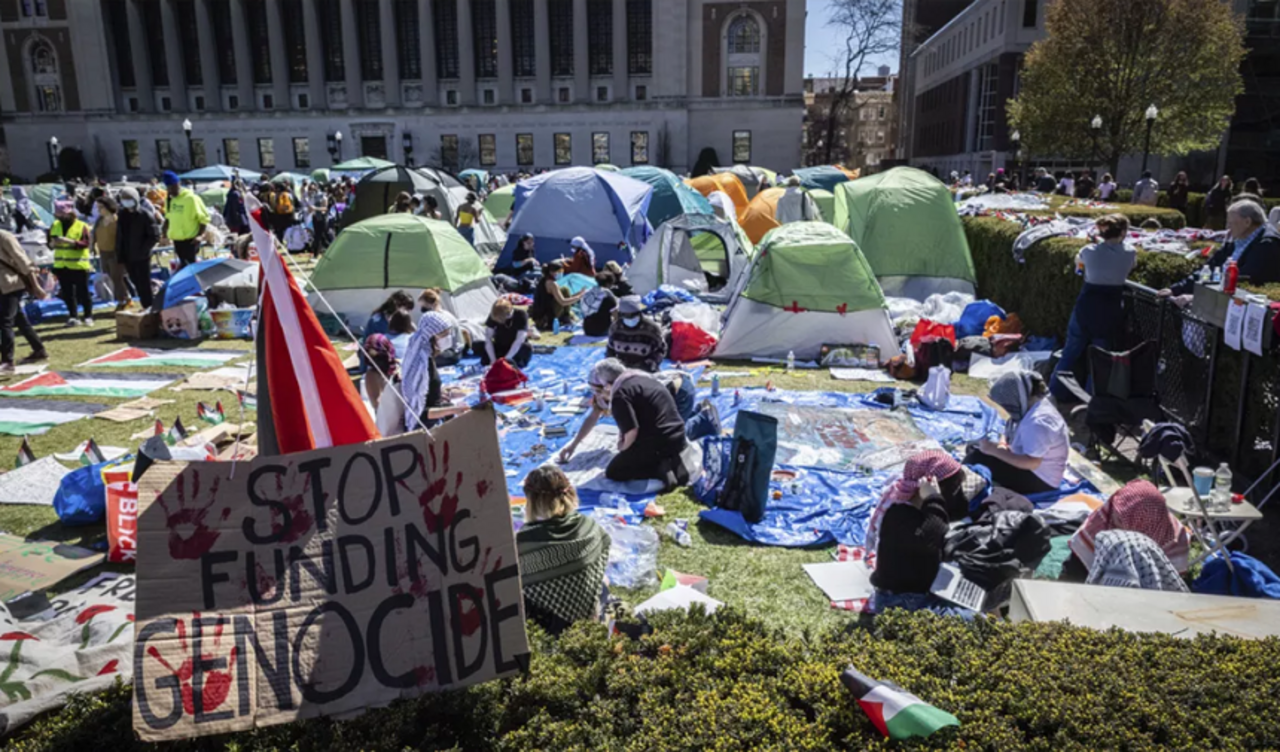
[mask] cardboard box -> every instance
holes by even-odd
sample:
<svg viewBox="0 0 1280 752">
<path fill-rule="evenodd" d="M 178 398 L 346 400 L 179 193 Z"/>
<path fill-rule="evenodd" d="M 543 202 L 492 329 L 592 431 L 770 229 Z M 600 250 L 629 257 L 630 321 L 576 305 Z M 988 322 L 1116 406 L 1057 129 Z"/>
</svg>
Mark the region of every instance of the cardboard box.
<svg viewBox="0 0 1280 752">
<path fill-rule="evenodd" d="M 115 314 L 117 338 L 123 340 L 137 340 L 156 339 L 159 334 L 160 318 L 159 314 L 151 311 L 138 312 L 128 311 L 122 311 Z"/>
</svg>

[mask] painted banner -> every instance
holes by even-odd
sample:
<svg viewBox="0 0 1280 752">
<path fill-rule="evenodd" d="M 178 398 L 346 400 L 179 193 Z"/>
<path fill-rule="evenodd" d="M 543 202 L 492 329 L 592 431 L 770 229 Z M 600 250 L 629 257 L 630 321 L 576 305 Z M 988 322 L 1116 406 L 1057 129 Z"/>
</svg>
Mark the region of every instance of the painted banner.
<svg viewBox="0 0 1280 752">
<path fill-rule="evenodd" d="M 817 467 L 845 471 L 867 468 L 878 470 L 901 464 L 915 453 L 943 447 L 919 428 L 906 410 L 859 410 L 791 405 L 784 403 L 764 403 L 759 408 L 760 412 L 778 419 L 778 446 L 776 463 Z"/>
<path fill-rule="evenodd" d="M 174 739 L 240 730 L 384 705 L 398 698 L 457 688 L 514 673 L 527 664 L 528 648 L 510 507 L 492 410 L 471 411 L 433 431 L 377 441 L 237 462 L 157 463 L 139 482 L 138 562 L 139 594 L 134 662 L 134 728 L 143 740 Z"/>
</svg>

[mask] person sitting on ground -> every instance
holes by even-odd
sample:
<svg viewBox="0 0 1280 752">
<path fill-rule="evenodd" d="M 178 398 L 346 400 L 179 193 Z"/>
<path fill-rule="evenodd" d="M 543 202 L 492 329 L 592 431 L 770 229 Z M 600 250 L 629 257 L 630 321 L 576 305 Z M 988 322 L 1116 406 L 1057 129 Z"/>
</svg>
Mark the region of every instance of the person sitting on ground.
<svg viewBox="0 0 1280 752">
<path fill-rule="evenodd" d="M 691 443 L 707 436 L 715 436 L 721 434 L 722 426 L 717 409 L 710 400 L 697 401 L 697 388 L 693 375 L 679 370 L 658 371 L 655 376 L 671 393 L 681 418 L 685 423 L 685 436 Z"/>
<path fill-rule="evenodd" d="M 439 352 L 439 339 L 449 331 L 449 321 L 437 312 L 432 311 L 423 315 L 419 321 L 417 330 L 408 342 L 403 360 L 403 379 L 401 383 L 401 393 L 404 403 L 403 416 L 405 431 L 413 431 L 425 426 L 430 428 L 445 418 L 467 410 L 466 406 L 455 407 L 442 395 L 442 384 L 435 359 Z"/>
<path fill-rule="evenodd" d="M 1228 261 L 1237 262 L 1239 279 L 1257 285 L 1280 282 L 1280 231 L 1270 225 L 1261 205 L 1251 200 L 1239 200 L 1230 206 L 1227 213 L 1228 241 L 1223 243 L 1207 264 L 1211 268 L 1224 270 Z M 1158 291 L 1161 297 L 1172 296 L 1172 301 L 1181 308 L 1192 302 L 1197 275 L 1193 273 L 1171 287 Z"/>
<path fill-rule="evenodd" d="M 373 334 L 387 335 L 389 339 L 392 331 L 390 326 L 393 315 L 399 312 L 412 311 L 413 299 L 403 291 L 396 291 L 389 296 L 369 318 L 363 330 L 363 334 L 366 338 Z M 375 406 L 385 385 L 380 375 L 368 368 L 368 360 L 362 351 L 360 357 L 361 370 L 364 375 L 365 392 Z"/>
<path fill-rule="evenodd" d="M 1041 167 L 1036 170 L 1035 192 L 1049 194 L 1055 191 L 1057 184 L 1056 179 L 1048 172 L 1046 168 Z"/>
<path fill-rule="evenodd" d="M 436 359 L 437 366 L 450 366 L 455 365 L 469 346 L 465 331 L 455 316 L 444 308 L 441 293 L 438 289 L 428 288 L 420 294 L 417 301 L 419 317 L 433 311 L 438 313 L 450 323 L 449 332 L 439 338 L 440 352 Z"/>
<path fill-rule="evenodd" d="M 991 483 L 988 477 L 989 471 L 984 467 L 970 468 L 946 453 L 935 450 L 918 454 L 911 458 L 928 465 L 928 470 L 938 482 L 939 492 L 937 500 L 945 508 L 949 522 L 957 522 L 969 517 L 976 518 L 981 505 L 990 495 Z M 886 495 L 881 500 L 880 505 L 874 510 L 868 525 L 867 540 L 867 551 L 874 551 L 874 545 L 885 512 L 894 501 Z"/>
<path fill-rule="evenodd" d="M 580 303 L 580 308 L 583 318 L 583 332 L 587 337 L 602 337 L 608 335 L 617 305 L 617 299 L 611 289 L 617 280 L 610 271 L 602 271 L 596 276 L 597 286 L 586 291 Z"/>
<path fill-rule="evenodd" d="M 559 461 L 564 464 L 572 458 L 577 448 L 606 412 L 611 414 L 618 427 L 618 451 L 608 464 L 605 475 L 611 481 L 659 480 L 667 490 L 688 484 L 692 475 L 682 456 L 688 444 L 685 434 L 686 428 L 670 391 L 652 375 L 627 368 L 616 358 L 606 358 L 593 365 L 588 383 L 592 396 L 592 406 L 574 439 L 560 452 Z"/>
<path fill-rule="evenodd" d="M 579 502 L 576 491 L 566 474 L 555 465 L 543 465 L 530 472 L 524 482 L 526 523 L 516 534 L 516 543 L 526 617 L 550 633 L 558 634 L 575 622 L 601 619 L 606 572 L 611 544 L 610 536 L 589 517 L 577 512 Z"/>
<path fill-rule="evenodd" d="M 1096 185 L 1095 181 L 1092 175 L 1089 171 L 1083 171 L 1076 182 L 1074 190 L 1074 197 L 1078 199 L 1087 200 L 1092 198 Z"/>
<path fill-rule="evenodd" d="M 365 337 L 363 344 L 363 355 L 368 365 L 364 380 L 366 394 L 375 412 L 375 416 L 379 415 L 378 409 L 385 386 L 397 373 L 397 350 L 389 337 L 384 334 L 370 334 Z M 376 383 L 376 388 L 369 388 Z"/>
<path fill-rule="evenodd" d="M 512 256 L 509 264 L 503 268 L 495 271 L 518 279 L 527 275 L 537 275 L 539 264 L 536 257 L 535 238 L 532 233 L 525 233 L 512 251 Z"/>
<path fill-rule="evenodd" d="M 621 298 L 618 304 L 617 318 L 608 331 L 607 357 L 616 358 L 627 367 L 641 370 L 650 373 L 657 373 L 667 352 L 666 339 L 661 325 L 653 319 L 643 314 L 646 309 L 639 296 L 631 295 Z"/>
<path fill-rule="evenodd" d="M 554 322 L 558 320 L 561 326 L 570 326 L 573 322 L 573 315 L 571 309 L 585 294 L 585 290 L 570 296 L 558 283 L 564 272 L 563 262 L 558 260 L 550 262 L 542 267 L 542 276 L 535 285 L 532 303 L 529 309 L 529 315 L 540 330 L 549 331 L 554 328 Z"/>
<path fill-rule="evenodd" d="M 410 337 L 416 330 L 415 318 L 411 312 L 403 309 L 394 311 L 388 321 L 388 330 L 386 335 L 402 352 Z"/>
<path fill-rule="evenodd" d="M 1047 397 L 1048 391 L 1044 380 L 1033 371 L 1007 372 L 993 383 L 990 390 L 990 398 L 1010 415 L 1006 428 L 1007 446 L 984 439 L 971 449 L 963 463 L 967 465 L 981 465 L 990 469 L 994 485 L 1025 495 L 1057 490 L 1065 474 L 1070 450 L 1069 432 L 1065 421 Z"/>
<path fill-rule="evenodd" d="M 532 357 L 532 346 L 527 342 L 529 321 L 525 311 L 514 307 L 512 303 L 505 298 L 499 298 L 493 304 L 489 318 L 485 323 L 486 340 L 483 349 L 480 353 L 481 362 L 487 367 L 503 357 L 521 369 L 526 368 Z"/>
<path fill-rule="evenodd" d="M 604 270 L 609 272 L 614 275 L 615 280 L 611 289 L 615 296 L 619 298 L 634 294 L 631 284 L 627 281 L 623 267 L 616 261 L 610 260 L 604 266 Z"/>
<path fill-rule="evenodd" d="M 1069 541 L 1070 556 L 1064 564 L 1059 579 L 1070 582 L 1087 582 L 1095 568 L 1099 551 L 1099 536 L 1106 531 L 1124 531 L 1141 534 L 1152 540 L 1177 573 L 1185 574 L 1189 567 L 1190 539 L 1187 529 L 1170 512 L 1160 491 L 1149 481 L 1139 479 L 1130 482 L 1116 492 L 1100 507 L 1092 512 Z"/>
<path fill-rule="evenodd" d="M 570 249 L 574 252 L 571 258 L 565 265 L 564 270 L 566 274 L 576 273 L 594 278 L 596 273 L 594 252 L 591 247 L 580 235 L 570 240 Z"/>
</svg>

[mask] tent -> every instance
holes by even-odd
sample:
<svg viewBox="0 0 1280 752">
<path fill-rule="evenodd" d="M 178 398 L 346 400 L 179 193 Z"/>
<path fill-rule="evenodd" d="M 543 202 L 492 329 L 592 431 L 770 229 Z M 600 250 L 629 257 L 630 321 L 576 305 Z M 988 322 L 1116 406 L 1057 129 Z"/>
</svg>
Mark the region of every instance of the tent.
<svg viewBox="0 0 1280 752">
<path fill-rule="evenodd" d="M 210 287 L 224 282 L 252 286 L 258 285 L 258 264 L 226 256 L 197 262 L 189 265 L 174 273 L 168 280 L 161 296 L 163 309 L 178 305 L 187 297 L 201 294 Z"/>
<path fill-rule="evenodd" d="M 368 317 L 393 291 L 403 290 L 416 297 L 424 288 L 439 288 L 442 292 L 442 305 L 461 320 L 485 321 L 498 294 L 490 281 L 490 270 L 463 237 L 448 223 L 407 214 L 392 214 L 372 218 L 345 228 L 315 266 L 310 279 L 314 290 L 309 299 L 316 312 L 331 312 L 343 318 L 354 331 L 361 332 Z"/>
<path fill-rule="evenodd" d="M 183 180 L 189 180 L 195 182 L 206 182 L 230 180 L 238 175 L 241 179 L 252 181 L 260 178 L 262 173 L 242 168 L 220 164 L 215 164 L 185 172 L 178 176 Z"/>
<path fill-rule="evenodd" d="M 465 169 L 458 173 L 458 178 L 471 187 L 473 190 L 482 188 L 487 185 L 489 178 L 489 174 L 486 170 L 474 169 Z"/>
<path fill-rule="evenodd" d="M 604 172 L 585 167 L 574 167 L 543 174 L 518 183 L 515 188 L 514 215 L 505 247 L 495 266 L 500 269 L 509 265 L 512 251 L 521 236 L 530 232 L 535 238 L 537 259 L 544 262 L 570 255 L 569 240 L 580 235 L 593 247 L 597 267 L 611 260 L 624 264 L 631 262 L 630 253 L 617 247 L 624 240 L 630 248 L 641 248 L 653 232 L 646 215 L 653 191 L 648 184 L 617 173 Z"/>
<path fill-rule="evenodd" d="M 335 165 L 330 168 L 330 172 L 358 172 L 371 171 L 387 167 L 395 166 L 394 163 L 375 157 L 358 157 Z"/>
<path fill-rule="evenodd" d="M 713 210 L 708 200 L 701 194 L 689 187 L 671 171 L 655 167 L 639 166 L 620 170 L 622 174 L 649 184 L 653 189 L 653 195 L 649 205 L 647 217 L 652 227 L 656 228 L 671 219 L 686 214 L 712 214 Z"/>
<path fill-rule="evenodd" d="M 740 215 L 740 224 L 753 243 L 759 243 L 770 230 L 781 225 L 796 221 L 821 220 L 821 214 L 815 202 L 803 189 L 793 187 L 789 188 L 770 188 L 760 192 Z"/>
<path fill-rule="evenodd" d="M 224 185 L 218 185 L 202 190 L 198 194 L 207 206 L 216 208 L 222 210 L 225 205 L 227 195 L 230 189 Z"/>
<path fill-rule="evenodd" d="M 499 222 L 504 221 L 511 212 L 514 202 L 515 184 L 510 184 L 496 189 L 487 196 L 484 202 L 485 208 L 493 218 Z"/>
<path fill-rule="evenodd" d="M 834 206 L 835 198 L 834 194 L 830 191 L 822 189 L 810 189 L 808 192 L 820 211 L 823 220 L 829 223 L 833 223 L 834 217 Z"/>
<path fill-rule="evenodd" d="M 309 176 L 298 173 L 288 172 L 280 172 L 271 178 L 272 182 L 288 182 L 295 190 L 305 182 L 311 179 Z"/>
<path fill-rule="evenodd" d="M 461 187 L 465 187 L 465 184 L 455 176 L 443 170 L 427 167 L 416 167 L 411 169 L 418 173 L 423 175 L 442 186 L 449 189 Z"/>
<path fill-rule="evenodd" d="M 820 189 L 832 192 L 836 186 L 853 179 L 848 173 L 834 166 L 817 166 L 806 168 L 798 169 L 793 172 L 794 176 L 800 179 L 802 186 L 809 189 Z"/>
<path fill-rule="evenodd" d="M 743 186 L 748 200 L 754 198 L 758 191 L 761 179 L 768 179 L 772 186 L 777 175 L 770 177 L 770 171 L 742 164 L 737 164 L 729 167 L 719 167 L 713 168 L 713 174 L 731 174 L 737 177 Z"/>
<path fill-rule="evenodd" d="M 687 181 L 688 185 L 705 197 L 716 191 L 721 191 L 725 193 L 732 199 L 739 219 L 749 203 L 749 198 L 741 180 L 737 176 L 730 173 L 716 173 L 694 178 Z"/>
<path fill-rule="evenodd" d="M 643 295 L 665 284 L 672 285 L 698 293 L 712 293 L 707 274 L 725 280 L 719 296 L 703 295 L 709 299 L 726 299 L 750 263 L 750 249 L 742 246 L 738 239 L 738 232 L 732 221 L 721 219 L 712 214 L 688 214 L 674 218 L 660 226 L 637 255 L 629 270 L 628 278 L 635 292 Z"/>
<path fill-rule="evenodd" d="M 952 292 L 974 293 L 976 277 L 967 240 L 947 186 L 924 171 L 909 167 L 897 167 L 882 173 L 841 184 L 836 189 L 834 225 L 847 233 L 863 251 L 887 296 L 925 300 L 930 294 Z"/>
<path fill-rule="evenodd" d="M 786 357 L 792 350 L 800 360 L 816 359 L 823 344 L 873 344 L 895 350 L 896 341 L 883 293 L 857 244 L 833 226 L 819 222 L 795 222 L 770 231 L 757 251 L 749 271 L 743 274 L 724 314 L 724 323 L 715 358 Z"/>
<path fill-rule="evenodd" d="M 420 172 L 402 166 L 392 165 L 367 173 L 357 182 L 355 199 L 349 204 L 342 217 L 343 224 L 353 224 L 375 216 L 385 214 L 394 203 L 398 194 L 402 192 L 413 194 L 421 192 L 425 193 L 437 188 L 438 184 Z"/>
<path fill-rule="evenodd" d="M 326 168 L 317 168 L 311 172 L 311 179 L 315 182 L 321 184 L 327 184 L 330 180 L 330 171 Z"/>
<path fill-rule="evenodd" d="M 621 172 L 620 168 L 615 165 L 608 163 L 600 163 L 595 165 L 595 169 L 607 172 Z"/>
</svg>

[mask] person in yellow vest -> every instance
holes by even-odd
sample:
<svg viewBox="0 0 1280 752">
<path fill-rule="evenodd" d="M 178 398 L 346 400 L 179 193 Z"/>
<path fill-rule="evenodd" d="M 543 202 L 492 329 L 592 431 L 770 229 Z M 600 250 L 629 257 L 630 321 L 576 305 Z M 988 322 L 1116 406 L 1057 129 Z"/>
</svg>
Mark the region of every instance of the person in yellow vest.
<svg viewBox="0 0 1280 752">
<path fill-rule="evenodd" d="M 93 325 L 92 304 L 89 283 L 91 270 L 90 227 L 78 219 L 72 201 L 62 200 L 55 204 L 55 221 L 48 231 L 48 245 L 54 252 L 54 272 L 59 282 L 60 296 L 68 310 L 67 326 L 75 326 L 81 323 L 76 316 L 78 303 L 83 309 L 85 325 Z"/>
<path fill-rule="evenodd" d="M 162 176 L 168 195 L 165 212 L 165 232 L 174 245 L 174 249 L 182 268 L 196 262 L 201 238 L 210 220 L 209 212 L 202 199 L 189 188 L 183 188 L 177 175 L 169 170 Z"/>
</svg>

